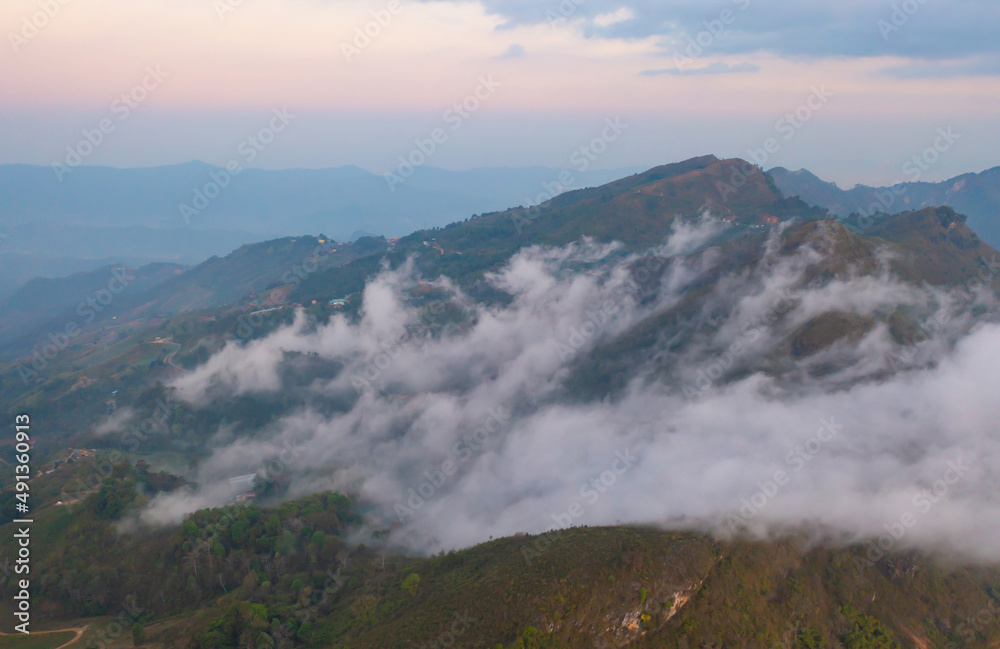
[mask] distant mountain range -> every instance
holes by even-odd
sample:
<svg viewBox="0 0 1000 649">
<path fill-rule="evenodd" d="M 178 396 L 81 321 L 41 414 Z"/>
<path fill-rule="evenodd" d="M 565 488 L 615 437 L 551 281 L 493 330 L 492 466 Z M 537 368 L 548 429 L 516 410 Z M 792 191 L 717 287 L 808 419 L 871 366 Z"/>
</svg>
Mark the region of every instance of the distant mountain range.
<svg viewBox="0 0 1000 649">
<path fill-rule="evenodd" d="M 899 183 L 890 187 L 872 187 L 859 185 L 849 190 L 843 190 L 834 183 L 824 181 L 807 170 L 791 171 L 780 166 L 768 171 L 777 187 L 787 196 L 797 196 L 808 203 L 824 208 L 842 218 L 854 213 L 871 216 L 876 213 L 894 214 L 932 206 L 949 206 L 968 217 L 967 225 L 992 247 L 1000 247 L 1000 166 L 977 173 L 967 173 L 938 183 L 920 182 Z"/>
<path fill-rule="evenodd" d="M 740 160 L 704 156 L 653 168 L 594 188 L 567 191 L 537 205 L 487 213 L 443 227 L 418 230 L 388 246 L 384 238 L 367 237 L 354 244 L 339 245 L 334 239 L 313 236 L 285 237 L 244 245 L 228 255 L 213 258 L 187 269 L 175 264 L 153 264 L 128 270 L 143 277 L 97 315 L 93 327 L 106 326 L 114 316 L 125 321 L 163 317 L 245 301 L 247 296 L 284 286 L 281 300 L 304 303 L 357 293 L 386 263 L 395 268 L 411 257 L 425 277 L 445 275 L 470 286 L 487 271 L 497 268 L 523 247 L 536 244 L 565 245 L 587 236 L 604 242 L 619 241 L 637 252 L 668 237 L 679 224 L 697 219 L 707 207 L 728 225 L 711 239 L 715 244 L 762 232 L 770 226 L 789 218 L 809 221 L 829 218 L 826 209 L 809 205 L 797 195 L 790 198 L 781 195 L 779 181 L 785 182 L 785 195 L 791 193 L 787 179 L 815 179 L 812 185 L 836 188 L 808 173 L 776 169 L 766 174 Z M 107 266 L 55 280 L 34 280 L 0 302 L 9 317 L 0 331 L 0 344 L 9 352 L 24 348 L 44 338 L 44 333 L 75 317 L 72 310 L 83 299 L 104 287 L 114 266 Z M 965 245 L 960 258 L 938 260 L 939 247 L 927 249 L 919 268 L 901 263 L 897 269 L 915 279 L 949 283 L 966 274 L 984 254 L 979 243 Z M 901 220 L 883 221 L 866 233 L 901 243 L 909 228 L 942 230 L 955 221 L 961 229 L 945 231 L 946 236 L 976 238 L 962 216 L 927 209 Z M 732 263 L 752 263 L 735 248 Z M 300 270 L 310 257 L 317 263 L 308 273 Z M 739 176 L 739 188 L 725 189 Z M 920 248 L 923 237 L 907 246 Z M 368 234 L 357 230 L 352 237 Z"/>
<path fill-rule="evenodd" d="M 422 166 L 392 191 L 383 177 L 353 166 L 316 170 L 247 170 L 229 179 L 216 195 L 213 186 L 225 181 L 224 169 L 194 161 L 180 165 L 133 169 L 82 166 L 59 180 L 48 166 L 0 165 L 0 291 L 0 299 L 33 277 L 59 277 L 112 264 L 138 267 L 154 261 L 194 265 L 214 255 L 224 255 L 244 244 L 280 237 L 322 232 L 339 241 L 350 241 L 366 234 L 401 236 L 422 228 L 433 228 L 484 213 L 543 202 L 561 192 L 598 186 L 626 176 L 636 170 L 572 171 L 568 186 L 560 185 L 560 170 L 542 167 L 479 169 L 457 172 Z M 1000 247 L 1000 171 L 1000 166 L 978 174 L 970 173 L 939 183 L 906 183 L 887 188 L 859 186 L 846 191 L 804 170 L 771 169 L 768 182 L 783 193 L 846 218 L 851 213 L 880 211 L 891 214 L 927 206 L 947 205 L 968 216 L 968 225 L 988 243 Z M 713 202 L 723 216 L 731 214 L 749 194 L 743 186 L 731 203 L 718 189 L 719 176 L 714 191 L 703 191 L 698 200 Z M 629 199 L 641 211 L 649 210 L 648 204 L 673 198 L 655 192 Z M 615 228 L 612 218 L 603 226 Z"/>
<path fill-rule="evenodd" d="M 541 167 L 481 169 L 454 172 L 423 166 L 391 189 L 384 177 L 353 166 L 327 169 L 245 170 L 232 177 L 227 170 L 200 162 L 150 168 L 79 167 L 59 178 L 48 166 L 0 165 L 0 276 L 11 289 L 38 274 L 46 277 L 95 268 L 93 261 L 139 265 L 157 260 L 194 265 L 210 256 L 226 254 L 242 244 L 278 237 L 324 232 L 339 241 L 352 240 L 359 231 L 395 237 L 425 227 L 441 225 L 479 213 L 531 202 L 542 192 L 560 192 L 560 170 Z M 602 184 L 634 170 L 573 171 L 570 189 Z M 21 256 L 15 264 L 2 255 L 14 251 Z"/>
<path fill-rule="evenodd" d="M 719 237 L 732 238 L 758 232 L 787 218 L 818 219 L 827 216 L 826 210 L 810 206 L 797 198 L 784 198 L 768 176 L 741 160 L 723 160 L 710 155 L 656 167 L 597 187 L 566 192 L 540 204 L 486 214 L 465 222 L 416 232 L 400 239 L 386 257 L 394 267 L 415 254 L 420 271 L 429 278 L 442 274 L 460 281 L 474 281 L 485 271 L 499 267 L 521 248 L 532 245 L 563 245 L 588 237 L 604 242 L 618 241 L 635 250 L 645 250 L 667 238 L 679 224 L 698 218 L 708 209 L 723 216 L 730 227 Z M 366 279 L 380 271 L 379 257 L 367 257 L 311 275 L 292 293 L 304 299 L 317 295 L 360 291 Z M 718 191 L 719 184 L 728 183 L 735 174 L 742 174 L 741 186 L 730 194 Z M 428 254 L 424 241 L 435 240 L 435 254 Z"/>
<path fill-rule="evenodd" d="M 266 632 L 303 610 L 315 588 L 338 581 L 329 598 L 297 629 L 295 647 L 400 647 L 416 638 L 450 638 L 436 643 L 513 649 L 699 647 L 997 647 L 1000 626 L 969 627 L 971 615 L 996 614 L 1000 593 L 996 546 L 995 461 L 985 452 L 966 474 L 957 467 L 987 438 L 993 416 L 972 417 L 995 383 L 998 255 L 951 206 L 931 206 L 880 217 L 862 229 L 779 188 L 778 179 L 741 160 L 702 156 L 508 210 L 491 212 L 394 238 L 364 236 L 350 243 L 314 233 L 248 244 L 197 265 L 107 266 L 61 279 L 32 281 L 0 302 L 0 409 L 10 421 L 20 412 L 41 412 L 32 492 L 38 500 L 33 550 L 44 576 L 36 601 L 68 627 L 117 613 L 122 601 L 140 602 L 152 644 L 165 647 L 278 646 Z M 482 410 L 506 413 L 480 454 L 453 461 Z M 254 492 L 234 498 L 212 490 L 254 470 Z M 454 610 L 474 621 L 459 640 L 440 631 Z M 430 435 L 453 453 L 421 462 Z M 0 562 L 14 551 L 13 530 L 0 526 Z M 350 478 L 349 496 L 323 492 L 323 485 Z M 0 496 L 15 504 L 13 478 L 0 476 Z M 143 462 L 111 462 L 123 448 Z M 914 507 L 896 511 L 900 492 Z M 0 574 L 0 595 L 15 587 Z"/>
<path fill-rule="evenodd" d="M 88 271 L 83 271 L 59 278 L 34 278 L 0 302 L 4 317 L 0 325 L 0 344 L 27 333 L 49 320 L 55 319 L 65 313 L 64 321 L 78 318 L 83 325 L 93 322 L 107 305 L 149 289 L 175 276 L 183 274 L 185 267 L 167 263 L 153 263 L 137 269 L 121 265 L 111 265 Z M 64 322 L 53 326 L 48 330 L 62 330 Z M 33 340 L 43 337 L 44 333 L 39 332 Z M 87 299 L 92 298 L 95 303 L 88 305 Z M 103 298 L 105 304 L 96 301 Z"/>
<path fill-rule="evenodd" d="M 67 323 L 76 323 L 83 329 L 97 329 L 120 317 L 125 321 L 171 316 L 181 312 L 221 306 L 284 285 L 290 290 L 311 273 L 384 250 L 386 246 L 384 239 L 363 238 L 354 243 L 340 244 L 329 239 L 305 236 L 281 238 L 242 246 L 225 257 L 213 257 L 191 268 L 169 263 L 156 262 L 136 268 L 123 265 L 110 265 L 58 278 L 34 278 L 0 301 L 0 309 L 5 315 L 0 327 L 0 348 L 20 344 L 29 346 L 53 331 L 62 331 Z"/>
</svg>

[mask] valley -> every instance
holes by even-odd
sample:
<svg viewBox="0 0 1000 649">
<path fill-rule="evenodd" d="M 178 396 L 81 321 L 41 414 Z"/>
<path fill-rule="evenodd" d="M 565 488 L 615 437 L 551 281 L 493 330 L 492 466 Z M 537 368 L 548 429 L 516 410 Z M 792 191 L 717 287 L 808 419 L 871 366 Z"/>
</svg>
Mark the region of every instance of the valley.
<svg viewBox="0 0 1000 649">
<path fill-rule="evenodd" d="M 536 206 L 488 214 L 388 241 L 374 236 L 347 243 L 306 235 L 251 244 L 193 267 L 123 268 L 39 283 L 4 303 L 23 312 L 23 325 L 6 319 L 0 376 L 5 418 L 31 411 L 38 431 L 34 463 L 36 604 L 60 628 L 85 629 L 69 646 L 131 646 L 134 631 L 161 647 L 400 647 L 420 638 L 428 646 L 546 647 L 775 646 L 791 647 L 996 646 L 1000 588 L 989 482 L 993 442 L 985 422 L 950 431 L 925 418 L 952 398 L 955 376 L 991 374 L 998 255 L 949 207 L 933 207 L 886 217 L 867 229 L 781 194 L 767 175 L 741 161 L 708 156 L 656 168 L 602 186 L 568 192 Z M 920 495 L 956 457 L 963 470 L 944 494 Z M 816 510 L 831 485 L 853 474 L 827 512 Z M 968 388 L 960 399 L 988 409 L 988 389 Z M 741 188 L 723 198 L 717 187 L 737 177 Z M 0 559 L 8 591 L 15 584 L 8 559 Z M 873 411 L 883 418 L 879 433 L 866 434 Z M 917 510 L 898 510 L 908 489 Z M 128 277 L 114 293 L 107 277 Z M 134 611 L 114 627 L 116 610 Z"/>
</svg>

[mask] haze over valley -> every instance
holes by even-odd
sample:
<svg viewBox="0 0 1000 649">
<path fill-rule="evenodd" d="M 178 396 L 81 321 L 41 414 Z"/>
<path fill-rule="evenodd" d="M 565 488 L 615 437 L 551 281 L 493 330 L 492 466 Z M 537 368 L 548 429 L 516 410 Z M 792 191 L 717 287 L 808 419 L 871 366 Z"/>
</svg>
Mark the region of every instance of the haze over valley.
<svg viewBox="0 0 1000 649">
<path fill-rule="evenodd" d="M 490 649 L 1000 648 L 1000 203 L 996 7 L 984 2 L 818 3 L 568 1 L 557 3 L 351 1 L 328 3 L 14 0 L 0 15 L 9 46 L 0 73 L 0 236 L 0 503 L 0 647 L 7 649 L 302 649 L 486 647 Z"/>
</svg>

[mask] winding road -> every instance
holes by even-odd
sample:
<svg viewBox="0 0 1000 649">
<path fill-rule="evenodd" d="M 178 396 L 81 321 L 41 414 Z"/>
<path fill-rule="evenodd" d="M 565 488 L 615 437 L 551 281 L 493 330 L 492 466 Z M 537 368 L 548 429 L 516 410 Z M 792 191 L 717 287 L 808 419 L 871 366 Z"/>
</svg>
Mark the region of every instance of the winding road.
<svg viewBox="0 0 1000 649">
<path fill-rule="evenodd" d="M 39 635 L 57 633 L 74 632 L 75 636 L 70 640 L 54 649 L 63 649 L 77 642 L 87 629 L 87 625 L 82 627 L 32 632 L 30 635 Z M 0 636 L 17 637 L 22 637 L 26 634 L 14 633 L 12 634 L 0 632 Z"/>
</svg>

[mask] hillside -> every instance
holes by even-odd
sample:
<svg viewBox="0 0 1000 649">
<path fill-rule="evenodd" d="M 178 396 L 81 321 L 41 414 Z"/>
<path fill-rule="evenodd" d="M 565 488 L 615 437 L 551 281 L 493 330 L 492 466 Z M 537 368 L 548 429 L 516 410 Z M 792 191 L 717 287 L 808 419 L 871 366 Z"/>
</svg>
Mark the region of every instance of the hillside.
<svg viewBox="0 0 1000 649">
<path fill-rule="evenodd" d="M 984 241 L 968 226 L 966 216 L 949 207 L 938 207 L 904 212 L 899 215 L 876 222 L 867 232 L 869 236 L 893 242 L 900 257 L 892 263 L 899 274 L 913 282 L 925 282 L 936 285 L 953 285 L 969 281 L 989 262 L 995 265 L 997 253 L 995 249 Z"/>
<path fill-rule="evenodd" d="M 167 255 L 191 258 L 230 242 L 242 242 L 321 231 L 343 242 L 359 228 L 389 237 L 408 233 L 421 226 L 438 226 L 473 213 L 506 208 L 535 193 L 542 183 L 559 176 L 560 170 L 541 167 L 476 169 L 457 172 L 424 166 L 392 190 L 382 175 L 353 166 L 324 169 L 265 170 L 248 168 L 231 177 L 224 168 L 200 162 L 158 167 L 122 169 L 83 165 L 58 178 L 50 166 L 0 165 L 0 228 L 18 238 L 22 252 L 80 257 Z M 573 173 L 578 187 L 603 183 L 627 171 L 592 170 Z M 194 209 L 196 190 L 202 191 L 218 177 L 226 184 L 217 197 Z M 184 219 L 180 208 L 183 204 L 198 211 Z"/>
<path fill-rule="evenodd" d="M 135 611 L 148 644 L 163 647 L 398 647 L 437 643 L 494 649 L 621 647 L 996 647 L 1000 626 L 967 620 L 999 605 L 992 416 L 963 418 L 965 404 L 993 413 L 997 339 L 996 254 L 951 207 L 934 207 L 885 217 L 866 229 L 784 197 L 758 168 L 707 156 L 559 196 L 538 206 L 488 214 L 399 239 L 363 238 L 348 245 L 308 235 L 246 246 L 115 301 L 68 347 L 22 382 L 25 358 L 4 367 L 0 387 L 7 415 L 31 411 L 40 434 L 33 450 L 37 597 L 52 628 L 101 628 L 124 606 Z M 884 534 L 938 482 L 947 490 L 885 549 Z M 967 460 L 953 492 L 941 473 Z M 820 438 L 816 422 L 830 420 L 834 437 Z M 252 473 L 252 495 L 232 486 Z M 3 527 L 0 549 L 11 552 L 9 527 Z M 10 504 L 11 475 L 0 478 Z"/>
<path fill-rule="evenodd" d="M 108 292 L 107 285 L 118 288 L 119 282 L 105 269 L 54 280 L 35 279 L 5 301 L 12 315 L 1 330 L 0 347 L 7 357 L 23 354 L 52 332 L 61 332 L 70 322 L 86 332 L 123 323 L 144 323 L 185 312 L 209 309 L 239 301 L 253 302 L 259 292 L 258 304 L 268 299 L 270 289 L 286 286 L 274 303 L 284 303 L 288 292 L 311 274 L 323 269 L 337 266 L 383 250 L 385 245 L 382 239 L 363 239 L 354 243 L 338 243 L 321 235 L 285 238 L 244 245 L 224 257 L 215 257 L 188 269 L 166 264 L 154 264 L 135 271 L 135 280 L 131 271 L 123 276 L 124 289 Z M 102 291 L 101 301 L 91 308 L 85 302 Z"/>
<path fill-rule="evenodd" d="M 475 169 L 457 172 L 424 166 L 392 191 L 383 176 L 354 167 L 282 170 L 247 169 L 230 180 L 218 196 L 185 221 L 181 214 L 181 205 L 193 206 L 195 194 L 226 175 L 225 169 L 198 162 L 163 167 L 122 169 L 84 165 L 58 178 L 49 166 L 0 165 L 0 288 L 0 298 L 36 276 L 52 278 L 113 264 L 136 267 L 159 261 L 193 266 L 213 256 L 224 256 L 244 244 L 310 232 L 325 232 L 339 241 L 353 241 L 355 232 L 364 231 L 387 237 L 402 235 L 419 227 L 438 226 L 475 213 L 511 207 L 559 176 L 561 170 L 542 167 Z M 632 170 L 591 170 L 573 173 L 575 187 L 601 184 Z"/>
<path fill-rule="evenodd" d="M 174 264 L 156 263 L 137 268 L 130 268 L 123 266 L 107 266 L 92 271 L 76 273 L 65 277 L 53 279 L 36 278 L 31 280 L 0 302 L 4 317 L 0 325 L 0 347 L 36 328 L 42 328 L 47 321 L 68 312 L 75 318 L 83 318 L 89 313 L 96 315 L 95 307 L 86 305 L 86 300 L 102 292 L 102 301 L 134 295 L 150 289 L 184 272 L 184 267 Z"/>
<path fill-rule="evenodd" d="M 707 211 L 733 225 L 726 237 L 734 237 L 758 230 L 786 218 L 816 219 L 826 214 L 823 210 L 809 207 L 800 200 L 784 198 L 765 173 L 741 160 L 721 160 L 712 155 L 665 165 L 594 188 L 570 191 L 528 206 L 481 215 L 440 228 L 418 231 L 401 239 L 387 258 L 392 267 L 415 254 L 420 268 L 430 278 L 442 273 L 463 283 L 472 281 L 485 271 L 497 267 L 517 251 L 530 245 L 564 245 L 587 236 L 601 242 L 620 241 L 630 250 L 642 250 L 662 242 L 679 224 L 692 221 Z M 379 267 L 373 258 L 311 276 L 296 294 L 305 297 L 358 291 Z"/>
<path fill-rule="evenodd" d="M 530 210 L 520 209 L 484 215 L 440 229 L 416 232 L 390 246 L 381 239 L 365 239 L 346 246 L 308 235 L 248 245 L 222 258 L 213 258 L 150 289 L 115 297 L 65 350 L 49 362 L 33 355 L 32 346 L 47 340 L 46 335 L 82 318 L 69 309 L 61 309 L 7 348 L 14 352 L 0 379 L 5 405 L 10 409 L 48 401 L 64 404 L 60 430 L 67 439 L 82 441 L 114 390 L 120 405 L 132 404 L 157 382 L 169 382 L 181 369 L 192 370 L 229 342 L 259 339 L 292 320 L 292 304 L 302 304 L 319 325 L 334 311 L 326 303 L 333 298 L 350 297 L 343 313 L 356 320 L 366 283 L 384 267 L 400 268 L 408 258 L 415 259 L 414 273 L 425 279 L 448 276 L 483 303 L 505 304 L 510 299 L 482 279 L 534 244 L 567 245 L 587 235 L 601 241 L 625 240 L 626 246 L 605 259 L 604 269 L 634 252 L 645 256 L 629 272 L 654 262 L 658 268 L 634 295 L 645 308 L 626 329 L 605 332 L 575 353 L 561 398 L 586 399 L 616 395 L 639 373 L 688 393 L 698 378 L 684 373 L 687 363 L 704 364 L 723 349 L 721 324 L 726 317 L 740 317 L 739 300 L 751 298 L 770 275 L 812 249 L 824 258 L 804 266 L 790 289 L 803 292 L 857 276 L 878 277 L 887 270 L 912 285 L 956 286 L 987 269 L 994 254 L 948 207 L 900 215 L 859 234 L 792 199 L 782 199 L 764 173 L 743 163 L 708 156 L 657 168 L 596 188 L 569 192 Z M 838 341 L 856 341 L 885 324 L 898 342 L 912 339 L 928 308 L 903 304 L 855 313 L 848 305 L 810 314 L 804 320 L 782 319 L 766 331 L 775 336 L 766 347 L 744 355 L 717 380 L 722 384 L 759 370 L 781 377 L 799 368 L 821 376 L 833 370 L 822 353 Z M 292 404 L 307 404 L 312 397 L 286 395 L 281 406 L 275 403 L 219 402 L 214 416 L 177 419 L 190 432 L 171 443 L 157 442 L 158 450 L 200 448 L 216 426 L 234 422 L 249 431 L 277 417 Z M 708 267 L 679 299 L 656 306 L 672 280 L 663 273 L 672 262 L 667 251 L 649 249 L 671 236 L 681 224 L 698 223 L 704 208 L 725 214 L 683 265 Z M 473 324 L 454 304 L 434 320 L 433 333 Z M 771 252 L 773 231 L 765 219 L 779 214 L 792 222 L 781 233 L 781 245 Z M 740 172 L 747 178 L 740 191 L 722 201 L 717 187 Z M 336 376 L 340 362 L 316 362 L 304 376 Z M 450 302 L 444 292 L 422 290 L 411 294 L 422 303 Z M 572 271 L 603 272 L 599 266 L 577 266 Z M 61 303 L 45 298 L 49 315 Z M 72 408 L 82 408 L 88 416 L 72 417 Z"/>
<path fill-rule="evenodd" d="M 338 242 L 321 235 L 284 238 L 246 245 L 223 257 L 214 257 L 148 292 L 142 296 L 143 302 L 142 309 L 159 313 L 172 314 L 221 305 L 276 286 L 297 285 L 306 277 L 320 270 L 338 266 L 384 250 L 384 239 L 363 239 L 354 243 Z"/>
<path fill-rule="evenodd" d="M 637 528 L 556 528 L 547 534 L 516 536 L 429 558 L 409 557 L 384 544 L 378 532 L 368 534 L 363 546 L 350 541 L 364 523 L 349 498 L 323 493 L 273 507 L 237 506 L 196 513 L 181 526 L 120 534 L 111 527 L 157 490 L 178 488 L 166 476 L 121 463 L 89 497 L 71 507 L 52 505 L 61 485 L 71 492 L 74 476 L 88 476 L 95 460 L 86 458 L 36 482 L 47 504 L 37 517 L 32 548 L 46 577 L 34 594 L 53 626 L 89 623 L 93 635 L 107 624 L 100 619 L 126 609 L 125 635 L 139 622 L 152 646 L 225 649 L 247 646 L 344 647 L 398 648 L 439 642 L 460 647 L 583 649 L 589 647 L 846 647 L 995 647 L 999 639 L 1000 567 L 959 567 L 919 553 L 883 552 L 872 541 L 846 546 L 816 544 L 797 536 L 765 542 L 714 539 L 697 533 Z M 10 526 L 3 526 L 2 556 L 10 557 Z M 0 576 L 6 606 L 13 584 L 8 576 Z"/>
<path fill-rule="evenodd" d="M 823 257 L 804 267 L 790 288 L 805 292 L 831 283 L 864 277 L 879 277 L 888 271 L 910 285 L 959 289 L 984 277 L 995 279 L 998 253 L 979 239 L 964 223 L 965 218 L 947 207 L 923 209 L 886 218 L 860 235 L 834 219 L 794 224 L 783 233 L 774 257 L 764 254 L 767 238 L 762 234 L 721 244 L 718 255 L 724 260 L 694 286 L 690 293 L 671 307 L 654 313 L 620 336 L 603 341 L 576 360 L 571 385 L 585 397 L 605 396 L 624 387 L 643 358 L 658 358 L 657 378 L 671 385 L 684 385 L 684 378 L 674 371 L 686 353 L 704 343 L 705 332 L 719 331 L 719 317 L 736 305 L 726 305 L 733 275 L 762 279 L 783 263 L 788 263 L 805 251 L 820 251 Z M 774 313 L 773 323 L 753 325 L 777 332 L 769 349 L 735 360 L 715 381 L 721 383 L 760 370 L 776 376 L 808 366 L 808 358 L 842 340 L 857 339 L 872 331 L 878 323 L 885 324 L 898 341 L 912 341 L 918 330 L 913 323 L 927 317 L 927 312 L 901 304 L 889 304 L 874 312 L 825 311 L 799 323 Z M 657 277 L 643 288 L 644 294 L 656 294 L 663 280 Z M 813 371 L 828 373 L 831 368 L 820 366 Z M 756 284 L 748 282 L 748 291 L 756 290 Z M 789 310 L 795 300 L 786 297 Z M 708 304 L 715 312 L 705 313 Z M 714 351 L 722 355 L 724 347 Z"/>
<path fill-rule="evenodd" d="M 991 246 L 1000 248 L 1000 166 L 977 173 L 968 173 L 940 182 L 905 182 L 886 187 L 857 186 L 848 190 L 841 189 L 836 184 L 823 181 L 807 170 L 792 171 L 778 167 L 767 172 L 784 195 L 798 197 L 810 204 L 819 206 L 842 218 L 854 213 L 868 214 L 881 213 L 893 214 L 936 206 L 948 206 L 968 216 L 968 225 Z"/>
</svg>

